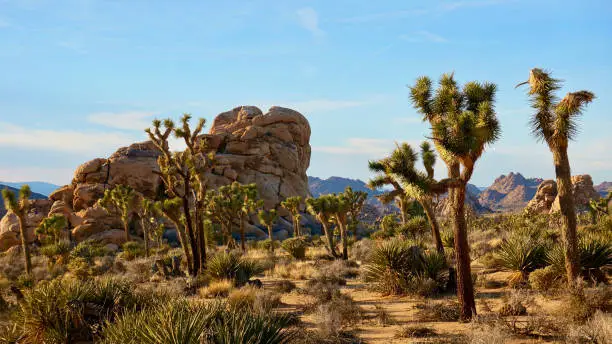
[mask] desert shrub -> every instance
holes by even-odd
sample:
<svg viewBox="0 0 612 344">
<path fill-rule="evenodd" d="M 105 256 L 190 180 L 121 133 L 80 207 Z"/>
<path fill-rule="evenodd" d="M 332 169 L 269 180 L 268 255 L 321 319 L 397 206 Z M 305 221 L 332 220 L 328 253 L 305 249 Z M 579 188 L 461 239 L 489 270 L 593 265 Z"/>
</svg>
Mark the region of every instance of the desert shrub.
<svg viewBox="0 0 612 344">
<path fill-rule="evenodd" d="M 330 300 L 319 304 L 316 310 L 314 319 L 319 333 L 325 336 L 337 337 L 345 328 L 347 326 L 354 324 L 360 320 L 362 316 L 361 308 L 354 302 L 350 296 L 337 293 L 332 296 Z"/>
<path fill-rule="evenodd" d="M 242 286 L 254 276 L 263 272 L 262 268 L 256 261 L 242 258 L 239 254 L 221 252 L 212 257 L 207 263 L 207 274 L 214 279 L 226 279 L 234 281 L 236 286 Z"/>
<path fill-rule="evenodd" d="M 354 261 L 336 260 L 331 263 L 322 266 L 317 275 L 319 276 L 325 276 L 328 278 L 339 278 L 343 279 L 348 278 L 356 278 L 359 274 L 359 268 L 358 270 L 357 265 Z"/>
<path fill-rule="evenodd" d="M 402 236 L 406 238 L 415 238 L 425 233 L 428 228 L 428 224 L 427 219 L 423 216 L 414 216 L 407 220 L 405 224 L 398 226 L 395 232 L 396 235 Z"/>
<path fill-rule="evenodd" d="M 295 331 L 288 327 L 292 320 L 288 315 L 255 313 L 244 309 L 234 309 L 222 303 L 201 304 L 193 305 L 184 300 L 175 300 L 161 305 L 148 312 L 135 312 L 124 315 L 113 323 L 108 323 L 103 330 L 104 343 L 146 344 L 169 343 L 179 344 L 224 343 L 279 344 L 290 343 L 295 336 Z"/>
<path fill-rule="evenodd" d="M 593 280 L 597 282 L 605 282 L 605 273 L 612 268 L 612 242 L 606 240 L 598 236 L 587 236 L 580 237 L 578 248 L 579 250 L 580 264 L 582 271 L 582 275 L 589 280 Z M 565 270 L 565 261 L 562 245 L 555 245 L 550 251 L 547 256 L 547 261 L 558 273 L 562 274 Z"/>
<path fill-rule="evenodd" d="M 535 305 L 534 299 L 531 293 L 527 290 L 523 289 L 517 290 L 510 290 L 510 292 L 504 295 L 503 298 L 504 303 L 501 308 L 499 312 L 500 316 L 518 316 L 527 315 L 527 306 L 531 307 Z"/>
<path fill-rule="evenodd" d="M 566 342 L 572 344 L 587 344 L 592 343 L 597 344 L 612 343 L 612 315 L 598 311 L 583 325 L 573 326 L 569 329 Z"/>
<path fill-rule="evenodd" d="M 223 279 L 221 280 L 213 281 L 207 286 L 199 289 L 199 296 L 206 298 L 227 297 L 234 288 L 234 282 L 230 280 Z"/>
<path fill-rule="evenodd" d="M 484 322 L 476 320 L 471 323 L 470 330 L 467 337 L 467 344 L 505 344 L 509 335 L 508 330 L 504 325 L 497 321 L 490 322 L 484 321 Z"/>
<path fill-rule="evenodd" d="M 595 288 L 586 289 L 583 282 L 577 281 L 573 288 L 568 289 L 564 296 L 562 305 L 558 311 L 560 316 L 574 322 L 583 323 L 592 317 L 598 311 L 610 312 L 612 304 L 612 286 L 601 285 Z"/>
<path fill-rule="evenodd" d="M 133 286 L 121 280 L 113 279 L 102 279 L 95 281 L 91 280 L 82 282 L 53 280 L 49 282 L 42 282 L 29 292 L 26 292 L 17 312 L 17 316 L 23 325 L 23 340 L 30 342 L 60 343 L 84 341 L 91 341 L 94 335 L 92 331 L 106 321 L 110 321 L 116 316 L 128 310 L 138 309 L 154 303 L 155 296 L 140 296 L 134 292 Z"/>
<path fill-rule="evenodd" d="M 395 323 L 390 313 L 383 306 L 376 304 L 375 305 L 375 311 L 374 309 L 376 320 L 380 326 L 387 326 Z"/>
<path fill-rule="evenodd" d="M 412 246 L 404 241 L 392 240 L 383 243 L 374 249 L 368 261 L 363 267 L 363 276 L 365 281 L 371 283 L 371 288 L 386 295 L 395 294 L 414 293 L 418 291 L 419 282 L 433 280 L 436 284 L 436 289 L 442 290 L 445 283 L 445 276 L 447 264 L 444 255 L 436 252 L 425 252 L 420 248 L 416 246 Z"/>
<path fill-rule="evenodd" d="M 366 261 L 375 244 L 372 240 L 366 238 L 362 238 L 364 239 L 359 240 L 354 243 L 350 252 L 351 258 L 357 261 Z"/>
<path fill-rule="evenodd" d="M 291 238 L 287 239 L 281 243 L 282 249 L 289 253 L 293 258 L 303 260 L 306 256 L 306 250 L 308 245 L 305 241 L 300 238 Z"/>
<path fill-rule="evenodd" d="M 315 268 L 311 262 L 292 262 L 288 264 L 276 264 L 273 269 L 266 272 L 267 275 L 280 278 L 287 278 L 299 280 L 305 280 L 311 278 L 316 272 Z"/>
<path fill-rule="evenodd" d="M 281 293 L 289 293 L 296 289 L 296 284 L 292 282 L 289 280 L 282 280 L 276 283 L 275 282 L 274 288 L 275 290 Z"/>
<path fill-rule="evenodd" d="M 144 247 L 141 243 L 134 241 L 125 242 L 122 246 L 122 251 L 119 255 L 119 257 L 125 260 L 130 261 L 140 257 L 144 257 Z"/>
<path fill-rule="evenodd" d="M 81 280 L 85 280 L 87 278 L 91 275 L 90 262 L 86 258 L 80 257 L 75 257 L 70 260 L 67 266 L 68 270 L 77 278 Z"/>
<path fill-rule="evenodd" d="M 519 285 L 526 282 L 528 277 L 529 273 L 535 270 L 546 266 L 546 260 L 547 248 L 538 238 L 522 235 L 512 235 L 504 240 L 498 249 L 497 256 L 502 267 L 507 270 L 516 272 L 510 279 L 512 285 Z"/>
<path fill-rule="evenodd" d="M 19 324 L 15 323 L 8 323 L 10 324 L 0 325 L 0 343 L 5 344 L 16 344 L 20 343 L 23 331 Z"/>
<path fill-rule="evenodd" d="M 445 230 L 440 232 L 442 242 L 444 247 L 450 248 L 454 248 L 454 233 L 450 230 Z"/>
<path fill-rule="evenodd" d="M 282 304 L 280 295 L 273 291 L 261 289 L 258 289 L 255 294 L 255 298 L 253 306 L 253 310 L 258 312 L 267 313 L 278 307 Z"/>
<path fill-rule="evenodd" d="M 106 248 L 101 244 L 90 240 L 86 240 L 78 244 L 74 247 L 70 253 L 69 258 L 71 260 L 77 258 L 83 258 L 88 264 L 92 263 L 94 258 L 103 256 L 107 254 Z"/>
<path fill-rule="evenodd" d="M 557 271 L 551 266 L 547 266 L 547 267 L 535 270 L 531 272 L 528 279 L 530 287 L 535 290 L 542 291 L 547 291 L 559 284 L 558 283 L 559 275 Z"/>
<path fill-rule="evenodd" d="M 439 302 L 433 301 L 428 301 L 422 304 L 419 304 L 416 306 L 418 310 L 416 316 L 421 321 L 441 321 L 445 322 L 458 321 L 460 314 L 460 307 L 458 302 L 448 300 Z"/>
<path fill-rule="evenodd" d="M 48 244 L 42 247 L 41 247 L 40 251 L 41 255 L 46 256 L 51 264 L 63 263 L 67 262 L 71 247 L 71 242 L 62 240 L 56 243 Z"/>
<path fill-rule="evenodd" d="M 35 284 L 35 280 L 33 276 L 32 275 L 23 274 L 19 276 L 18 276 L 15 282 L 15 284 L 18 288 L 23 289 L 28 289 L 33 288 Z"/>
<path fill-rule="evenodd" d="M 432 337 L 437 335 L 434 330 L 427 327 L 415 325 L 405 325 L 396 331 L 395 336 L 397 338 L 419 338 Z"/>
<path fill-rule="evenodd" d="M 270 250 L 271 246 L 274 245 L 274 248 L 277 249 L 281 247 L 281 245 L 280 241 L 276 240 L 267 239 L 260 241 L 259 241 L 258 245 L 257 245 L 260 250 Z"/>
<path fill-rule="evenodd" d="M 230 292 L 227 299 L 227 302 L 230 307 L 237 309 L 243 308 L 247 308 L 252 309 L 255 302 L 255 295 L 257 291 L 256 289 L 250 286 L 246 286 L 239 289 L 235 289 Z"/>
</svg>

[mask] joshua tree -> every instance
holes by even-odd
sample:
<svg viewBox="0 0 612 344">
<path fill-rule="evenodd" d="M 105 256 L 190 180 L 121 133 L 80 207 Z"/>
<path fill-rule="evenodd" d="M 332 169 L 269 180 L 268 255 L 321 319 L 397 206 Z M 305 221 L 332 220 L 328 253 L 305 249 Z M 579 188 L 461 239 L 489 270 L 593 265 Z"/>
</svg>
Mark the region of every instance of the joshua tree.
<svg viewBox="0 0 612 344">
<path fill-rule="evenodd" d="M 410 204 L 407 199 L 412 197 L 421 205 L 428 219 L 431 228 L 433 240 L 437 250 L 443 254 L 444 247 L 441 239 L 439 225 L 436 218 L 433 205 L 433 196 L 447 191 L 449 181 L 438 182 L 434 178 L 434 167 L 436 156 L 428 142 L 421 143 L 421 155 L 426 173 L 416 170 L 415 165 L 418 156 L 409 144 L 403 143 L 396 148 L 389 157 L 376 161 L 370 161 L 369 166 L 371 170 L 379 175 L 369 181 L 369 187 L 376 189 L 389 185 L 395 189 L 383 193 L 378 198 L 385 203 L 394 198 L 402 198 L 407 210 Z"/>
<path fill-rule="evenodd" d="M 589 205 L 589 210 L 592 219 L 592 223 L 595 224 L 603 217 L 610 215 L 611 208 L 612 208 L 611 204 L 612 198 L 612 191 L 605 198 L 601 198 L 596 200 L 590 200 Z"/>
<path fill-rule="evenodd" d="M 233 188 L 235 184 L 236 186 L 235 192 L 237 193 L 237 197 L 242 200 L 242 205 L 239 217 L 240 224 L 241 246 L 242 251 L 246 252 L 245 222 L 246 217 L 247 218 L 263 205 L 261 201 L 258 200 L 258 193 L 256 184 L 241 185 L 237 183 L 233 183 Z"/>
<path fill-rule="evenodd" d="M 183 202 L 181 198 L 177 197 L 176 198 L 168 199 L 162 201 L 158 201 L 159 207 L 167 218 L 171 220 L 176 227 L 179 240 L 184 252 L 190 274 L 192 274 L 194 264 L 192 255 L 191 254 L 189 240 L 185 232 L 185 218 L 183 214 Z"/>
<path fill-rule="evenodd" d="M 310 198 L 306 199 L 306 203 L 308 211 L 318 219 L 322 226 L 327 240 L 328 248 L 329 252 L 334 258 L 338 258 L 335 248 L 334 239 L 333 234 L 329 228 L 329 223 L 333 215 L 332 201 L 333 195 L 323 195 L 317 198 Z"/>
<path fill-rule="evenodd" d="M 56 244 L 60 241 L 61 237 L 61 232 L 66 228 L 68 223 L 66 217 L 61 214 L 55 214 L 48 217 L 43 220 L 36 229 L 36 234 L 46 236 L 50 242 Z"/>
<path fill-rule="evenodd" d="M 270 252 L 274 252 L 273 226 L 278 219 L 278 215 L 276 209 L 272 209 L 267 211 L 263 210 L 259 210 L 258 216 L 260 223 L 266 227 L 268 231 L 268 236 L 270 240 Z"/>
<path fill-rule="evenodd" d="M 155 202 L 147 198 L 142 197 L 140 207 L 138 212 L 140 217 L 141 223 L 143 230 L 144 241 L 145 251 L 145 255 L 148 259 L 149 255 L 149 238 L 155 236 L 158 244 L 160 239 L 163 234 L 163 225 L 159 223 L 158 219 L 161 214 L 161 207 L 160 203 Z M 154 233 L 159 232 L 160 228 L 159 229 L 160 224 L 162 227 L 162 233 Z"/>
<path fill-rule="evenodd" d="M 571 173 L 569 159 L 567 151 L 569 143 L 576 135 L 578 131 L 577 119 L 582 113 L 586 105 L 596 98 L 592 92 L 584 90 L 576 92 L 567 93 L 565 97 L 559 102 L 555 94 L 561 87 L 560 80 L 552 78 L 548 72 L 536 68 L 531 70 L 529 80 L 516 86 L 528 84 L 529 88 L 528 94 L 531 98 L 532 106 L 536 111 L 531 120 L 532 132 L 538 140 L 546 142 L 552 154 L 555 167 L 560 208 L 562 219 L 565 264 L 568 283 L 571 287 L 580 273 L 577 233 L 576 235 L 577 221 L 572 190 Z"/>
<path fill-rule="evenodd" d="M 494 107 L 496 85 L 491 83 L 469 82 L 460 89 L 452 74 L 445 74 L 440 79 L 438 89 L 433 93 L 431 80 L 427 77 L 419 77 L 414 86 L 410 88 L 410 94 L 414 107 L 423 115 L 423 119 L 431 125 L 431 136 L 439 155 L 447 166 L 449 175 L 448 183 L 441 183 L 450 187 L 448 196 L 452 206 L 452 219 L 455 237 L 455 250 L 457 265 L 457 295 L 461 306 L 460 319 L 467 322 L 476 312 L 471 274 L 469 248 L 467 237 L 467 225 L 465 215 L 465 205 L 466 187 L 473 173 L 476 162 L 484 152 L 486 147 L 496 141 L 501 133 Z"/>
<path fill-rule="evenodd" d="M 30 253 L 26 235 L 26 217 L 31 205 L 31 201 L 29 199 L 32 193 L 29 185 L 23 185 L 19 191 L 19 198 L 17 199 L 14 193 L 8 189 L 2 189 L 2 195 L 6 210 L 15 214 L 18 220 L 19 226 L 25 265 L 27 275 L 31 275 L 32 271 L 32 267 Z"/>
<path fill-rule="evenodd" d="M 115 213 L 119 215 L 124 227 L 125 235 L 125 240 L 126 242 L 130 241 L 129 226 L 132 215 L 139 207 L 138 203 L 140 198 L 138 193 L 129 186 L 118 185 L 111 189 L 106 189 L 103 198 L 98 201 L 100 206 L 106 209 L 110 213 Z"/>
<path fill-rule="evenodd" d="M 181 200 L 183 222 L 186 230 L 186 239 L 181 241 L 186 256 L 192 256 L 193 260 L 189 263 L 189 274 L 194 275 L 204 271 L 206 263 L 206 247 L 204 229 L 205 198 L 207 193 L 207 183 L 206 174 L 211 170 L 214 163 L 214 153 L 208 151 L 206 140 L 200 135 L 205 124 L 205 120 L 201 118 L 193 131 L 190 126 L 191 115 L 186 114 L 181 118 L 182 127 L 176 127 L 173 121 L 167 119 L 162 122 L 158 120 L 153 120 L 153 127 L 145 130 L 151 140 L 160 151 L 161 155 L 158 159 L 158 164 L 160 168 L 159 174 L 165 186 L 167 194 L 172 198 L 177 198 Z M 168 141 L 171 133 L 185 142 L 187 149 L 182 152 L 171 152 Z"/>
<path fill-rule="evenodd" d="M 345 189 L 343 194 L 348 204 L 348 221 L 347 230 L 352 231 L 355 238 L 357 237 L 357 228 L 359 224 L 358 216 L 359 216 L 363 208 L 365 202 L 368 196 L 367 192 L 359 191 L 353 191 L 351 187 L 347 186 Z"/>
<path fill-rule="evenodd" d="M 302 199 L 299 195 L 294 197 L 290 197 L 281 202 L 281 206 L 285 209 L 291 213 L 293 224 L 293 237 L 301 236 L 300 225 L 301 216 L 300 211 L 300 206 L 302 202 Z"/>
<path fill-rule="evenodd" d="M 348 243 L 347 234 L 348 214 L 351 205 L 348 200 L 344 194 L 334 194 L 328 196 L 329 202 L 329 208 L 332 215 L 331 219 L 335 222 L 340 231 L 340 234 L 342 242 L 342 259 L 347 261 L 348 257 Z"/>
</svg>

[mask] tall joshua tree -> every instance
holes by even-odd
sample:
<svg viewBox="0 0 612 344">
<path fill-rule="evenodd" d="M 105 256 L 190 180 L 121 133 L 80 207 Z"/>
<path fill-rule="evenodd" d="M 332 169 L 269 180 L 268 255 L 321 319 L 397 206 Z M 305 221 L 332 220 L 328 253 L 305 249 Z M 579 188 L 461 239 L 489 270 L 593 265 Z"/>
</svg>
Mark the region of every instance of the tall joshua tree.
<svg viewBox="0 0 612 344">
<path fill-rule="evenodd" d="M 330 221 L 333 215 L 333 198 L 336 196 L 330 195 L 323 195 L 316 198 L 310 198 L 306 199 L 306 203 L 308 211 L 314 216 L 318 219 L 322 226 L 326 237 L 329 252 L 334 258 L 338 258 L 338 254 L 336 253 L 333 234 L 329 226 Z"/>
<path fill-rule="evenodd" d="M 455 80 L 453 74 L 444 74 L 440 79 L 438 88 L 434 94 L 431 78 L 421 76 L 410 89 L 410 97 L 415 108 L 431 126 L 431 138 L 441 158 L 447 166 L 450 183 L 449 196 L 452 206 L 452 218 L 455 240 L 455 250 L 457 265 L 457 295 L 461 307 L 460 320 L 469 321 L 476 313 L 470 263 L 469 248 L 467 237 L 467 225 L 465 215 L 465 205 L 466 187 L 472 175 L 477 161 L 484 152 L 486 147 L 494 142 L 499 138 L 501 131 L 494 107 L 496 88 L 496 84 L 471 81 L 460 87 Z"/>
<path fill-rule="evenodd" d="M 335 222 L 340 232 L 341 239 L 342 243 L 342 259 L 347 261 L 348 257 L 348 241 L 347 232 L 348 218 L 351 204 L 344 194 L 334 194 L 328 196 L 330 208 L 330 211 L 332 215 L 331 219 Z"/>
<path fill-rule="evenodd" d="M 111 189 L 105 190 L 104 196 L 98 201 L 100 206 L 106 209 L 110 213 L 114 213 L 118 214 L 124 227 L 125 237 L 126 242 L 130 241 L 129 226 L 133 214 L 138 208 L 139 196 L 137 192 L 129 186 L 118 185 Z"/>
<path fill-rule="evenodd" d="M 371 171 L 379 174 L 369 181 L 369 186 L 375 190 L 384 186 L 393 186 L 392 190 L 383 193 L 379 197 L 384 203 L 396 197 L 412 198 L 421 204 L 430 224 L 433 240 L 437 250 L 443 254 L 444 247 L 441 239 L 439 225 L 436 218 L 433 205 L 433 196 L 447 191 L 451 181 L 445 180 L 439 182 L 434 179 L 434 168 L 436 157 L 429 143 L 426 141 L 421 144 L 421 155 L 426 173 L 419 171 L 415 168 L 415 163 L 418 159 L 418 155 L 408 143 L 399 144 L 389 157 L 376 161 L 370 161 L 369 166 Z"/>
<path fill-rule="evenodd" d="M 532 132 L 538 140 L 545 142 L 552 153 L 556 176 L 563 231 L 562 232 L 567 279 L 570 286 L 574 283 L 580 272 L 577 237 L 576 233 L 577 225 L 576 213 L 572 191 L 571 172 L 569 159 L 567 151 L 569 143 L 576 135 L 578 131 L 577 119 L 582 113 L 586 105 L 592 101 L 595 97 L 593 93 L 585 90 L 567 93 L 565 97 L 559 101 L 555 93 L 561 88 L 560 80 L 552 78 L 549 72 L 536 68 L 531 70 L 529 80 L 516 86 L 529 85 L 528 95 L 531 99 L 532 107 L 536 111 L 531 120 Z"/>
<path fill-rule="evenodd" d="M 26 217 L 31 206 L 31 202 L 29 199 L 32 193 L 29 185 L 23 185 L 19 191 L 19 197 L 17 198 L 14 192 L 8 189 L 2 189 L 2 195 L 6 210 L 15 214 L 18 220 L 19 227 L 25 266 L 27 275 L 31 275 L 32 271 L 32 267 L 29 247 L 27 242 L 26 231 Z"/>
<path fill-rule="evenodd" d="M 268 231 L 268 236 L 270 240 L 270 246 L 269 248 L 271 252 L 274 252 L 273 226 L 278 219 L 278 215 L 275 209 L 267 210 L 259 210 L 258 216 L 260 223 L 266 227 Z"/>
<path fill-rule="evenodd" d="M 186 237 L 181 242 L 186 256 L 193 256 L 192 261 L 189 265 L 189 274 L 194 275 L 200 273 L 205 269 L 206 261 L 206 248 L 204 228 L 205 199 L 207 192 L 207 186 L 206 173 L 210 171 L 214 163 L 214 154 L 207 151 L 207 141 L 200 135 L 205 125 L 205 119 L 200 119 L 193 130 L 190 125 L 191 115 L 186 114 L 181 118 L 181 127 L 176 127 L 174 122 L 169 119 L 163 121 L 153 120 L 153 127 L 145 130 L 151 140 L 160 151 L 161 155 L 158 159 L 158 164 L 160 168 L 159 174 L 164 184 L 166 193 L 172 198 L 178 198 L 181 202 L 183 223 L 186 231 Z M 185 142 L 187 149 L 181 152 L 171 152 L 169 145 L 169 139 L 171 134 Z"/>
<path fill-rule="evenodd" d="M 293 224 L 293 237 L 301 236 L 300 229 L 300 223 L 301 217 L 300 210 L 300 206 L 302 202 L 302 199 L 299 195 L 294 197 L 290 197 L 281 202 L 281 206 L 285 209 L 291 213 L 292 220 Z"/>
<path fill-rule="evenodd" d="M 153 232 L 157 231 L 160 224 L 158 220 L 161 214 L 160 204 L 153 201 L 147 198 L 141 197 L 140 203 L 138 211 L 140 218 L 143 231 L 145 251 L 145 256 L 149 258 L 149 239 L 153 236 Z M 154 236 L 158 238 L 158 244 L 160 238 L 156 235 Z"/>
<path fill-rule="evenodd" d="M 242 204 L 239 215 L 240 226 L 241 244 L 241 248 L 243 252 L 246 252 L 245 220 L 259 208 L 263 205 L 262 201 L 258 200 L 258 196 L 257 185 L 255 184 L 239 185 L 238 183 L 236 192 L 238 193 L 237 197 L 242 200 Z"/>
<path fill-rule="evenodd" d="M 357 228 L 359 224 L 358 216 L 360 215 L 368 195 L 366 192 L 360 191 L 355 191 L 349 186 L 347 186 L 344 191 L 343 195 L 346 200 L 348 204 L 348 219 L 347 230 L 352 231 L 355 238 L 357 237 Z"/>
</svg>

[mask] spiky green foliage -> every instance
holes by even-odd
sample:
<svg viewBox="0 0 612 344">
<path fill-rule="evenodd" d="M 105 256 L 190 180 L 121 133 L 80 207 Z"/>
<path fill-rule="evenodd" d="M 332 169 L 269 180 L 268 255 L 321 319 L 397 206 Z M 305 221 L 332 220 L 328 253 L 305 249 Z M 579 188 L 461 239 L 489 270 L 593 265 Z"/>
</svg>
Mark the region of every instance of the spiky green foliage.
<svg viewBox="0 0 612 344">
<path fill-rule="evenodd" d="M 161 305 L 148 312 L 131 313 L 119 318 L 116 322 L 107 324 L 103 331 L 104 343 L 147 344 L 167 343 L 172 344 L 190 344 L 213 343 L 225 344 L 236 343 L 265 344 L 282 344 L 291 343 L 296 334 L 295 330 L 288 328 L 292 319 L 286 315 L 257 313 L 246 309 L 234 309 L 222 303 L 213 303 L 205 305 L 193 305 L 184 300 L 178 299 Z"/>
<path fill-rule="evenodd" d="M 207 176 L 214 166 L 215 162 L 215 153 L 208 149 L 207 141 L 201 134 L 205 124 L 205 119 L 200 119 L 193 130 L 190 124 L 192 118 L 191 114 L 184 114 L 181 120 L 181 126 L 176 126 L 172 120 L 168 119 L 161 121 L 157 119 L 153 121 L 153 127 L 145 130 L 152 142 L 162 153 L 158 158 L 158 164 L 160 168 L 160 175 L 165 187 L 165 192 L 171 198 L 180 200 L 180 207 L 173 207 L 174 222 L 184 233 L 179 232 L 180 241 L 188 263 L 189 273 L 194 276 L 199 273 L 205 268 L 206 262 L 205 219 L 203 215 L 206 213 L 206 199 L 208 184 Z M 187 148 L 183 151 L 175 152 L 171 151 L 169 145 L 169 138 L 172 133 L 177 138 L 183 140 Z M 177 216 L 177 209 L 182 215 Z"/>
<path fill-rule="evenodd" d="M 441 291 L 445 282 L 445 270 L 448 266 L 444 255 L 437 252 L 424 252 L 419 246 L 413 246 L 410 242 L 398 240 L 390 240 L 382 243 L 371 252 L 366 263 L 363 267 L 363 276 L 365 281 L 371 284 L 371 288 L 386 295 L 395 294 L 415 293 L 420 290 L 423 282 L 429 279 L 434 282 L 434 287 Z"/>
<path fill-rule="evenodd" d="M 511 278 L 512 282 L 518 284 L 526 282 L 529 273 L 546 265 L 547 246 L 538 238 L 516 235 L 512 235 L 503 241 L 497 252 L 498 261 L 502 267 L 510 271 L 517 272 Z"/>
<path fill-rule="evenodd" d="M 162 214 L 162 206 L 161 202 L 155 202 L 142 196 L 138 209 L 138 213 L 140 217 L 143 231 L 145 256 L 149 258 L 149 243 L 150 239 L 155 240 L 160 246 L 164 228 L 161 218 Z"/>
<path fill-rule="evenodd" d="M 134 189 L 129 186 L 117 185 L 112 189 L 105 190 L 104 196 L 97 203 L 104 208 L 110 213 L 115 213 L 120 217 L 124 227 L 125 237 L 126 242 L 131 240 L 129 231 L 130 229 L 129 225 L 133 215 L 137 211 L 141 197 Z"/>
<path fill-rule="evenodd" d="M 354 191 L 349 185 L 344 189 L 343 195 L 348 205 L 348 216 L 347 231 L 352 232 L 354 237 L 357 238 L 357 228 L 359 224 L 359 216 L 361 213 L 368 196 L 367 192 L 361 191 Z"/>
<path fill-rule="evenodd" d="M 2 189 L 2 196 L 6 210 L 15 214 L 19 223 L 20 236 L 24 260 L 27 275 L 31 275 L 32 271 L 31 257 L 26 235 L 26 216 L 31 206 L 31 202 L 29 199 L 32 193 L 29 185 L 26 184 L 20 187 L 18 199 L 10 189 Z"/>
<path fill-rule="evenodd" d="M 606 273 L 612 270 L 612 243 L 604 238 L 596 236 L 590 236 L 588 235 L 580 239 L 578 247 L 580 260 L 581 272 L 582 276 L 588 279 L 598 282 L 604 282 Z M 555 245 L 550 251 L 547 256 L 547 262 L 554 268 L 557 273 L 561 274 L 564 270 L 564 266 L 565 262 L 563 248 L 561 245 Z"/>
<path fill-rule="evenodd" d="M 62 230 L 66 229 L 68 222 L 65 216 L 61 214 L 54 214 L 44 219 L 38 226 L 35 231 L 37 235 L 46 237 L 41 241 L 45 241 L 48 243 L 58 243 L 61 238 Z"/>
<path fill-rule="evenodd" d="M 128 282 L 115 279 L 104 279 L 95 281 L 64 281 L 56 280 L 40 283 L 32 290 L 24 294 L 24 300 L 20 303 L 17 316 L 22 327 L 22 341 L 29 343 L 68 343 L 93 340 L 95 328 L 129 310 L 140 309 L 148 305 L 152 305 L 157 297 L 152 295 L 137 294 Z"/>
<path fill-rule="evenodd" d="M 235 253 L 220 252 L 211 258 L 207 266 L 207 272 L 209 276 L 215 279 L 226 279 L 233 280 L 236 285 L 240 286 L 246 283 L 252 277 L 263 272 L 263 269 L 256 261 L 244 258 Z"/>
<path fill-rule="evenodd" d="M 268 232 L 268 238 L 272 241 L 274 240 L 273 235 L 273 227 L 279 217 L 275 209 L 269 210 L 260 210 L 258 213 L 258 218 L 261 224 L 267 228 Z M 269 245 L 269 250 L 274 253 L 274 245 Z"/>
<path fill-rule="evenodd" d="M 70 253 L 70 260 L 74 259 L 81 258 L 85 260 L 88 264 L 92 264 L 95 257 L 100 257 L 106 255 L 107 251 L 103 245 L 93 241 L 87 240 L 78 244 L 74 247 Z"/>
<path fill-rule="evenodd" d="M 304 240 L 298 237 L 299 238 L 291 238 L 284 240 L 281 244 L 281 248 L 291 255 L 293 258 L 301 260 L 305 258 L 308 245 Z"/>
<path fill-rule="evenodd" d="M 589 211 L 591 215 L 592 221 L 594 224 L 609 216 L 612 206 L 611 207 L 612 201 L 612 191 L 605 198 L 601 198 L 596 200 L 594 199 L 590 200 L 589 205 Z"/>
<path fill-rule="evenodd" d="M 290 197 L 281 202 L 281 206 L 290 212 L 292 217 L 293 222 L 294 236 L 301 236 L 300 225 L 301 215 L 300 211 L 300 207 L 302 203 L 302 197 L 298 196 Z"/>
</svg>

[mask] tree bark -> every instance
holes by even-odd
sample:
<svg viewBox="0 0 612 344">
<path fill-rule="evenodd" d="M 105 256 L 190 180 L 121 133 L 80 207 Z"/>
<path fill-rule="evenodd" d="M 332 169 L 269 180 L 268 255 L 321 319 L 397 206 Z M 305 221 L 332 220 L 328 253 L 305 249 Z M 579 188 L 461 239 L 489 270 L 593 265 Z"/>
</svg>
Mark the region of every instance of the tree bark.
<svg viewBox="0 0 612 344">
<path fill-rule="evenodd" d="M 146 224 L 146 220 L 143 218 L 141 218 L 141 224 L 143 231 L 144 242 L 145 256 L 147 259 L 149 256 L 150 251 L 149 248 L 148 229 L 148 224 Z"/>
<path fill-rule="evenodd" d="M 571 172 L 568 154 L 566 148 L 561 148 L 553 151 L 553 156 L 555 168 L 560 209 L 562 216 L 562 237 L 564 248 L 565 265 L 567 278 L 568 286 L 573 286 L 580 273 L 580 268 L 578 250 L 577 227 L 577 220 L 573 194 L 573 185 L 571 179 Z"/>
<path fill-rule="evenodd" d="M 26 223 L 25 219 L 22 215 L 16 214 L 17 215 L 20 231 L 21 240 L 25 266 L 27 276 L 31 276 L 32 272 L 32 268 L 30 252 L 27 242 L 25 225 Z"/>
<path fill-rule="evenodd" d="M 328 244 L 328 249 L 334 258 L 338 258 L 338 256 L 335 250 L 334 244 L 333 241 L 333 236 L 329 229 L 328 230 L 328 225 L 323 221 L 321 221 L 322 225 Z"/>
<path fill-rule="evenodd" d="M 240 232 L 241 244 L 241 248 L 243 253 L 246 253 L 246 240 L 245 236 L 244 219 L 244 214 L 241 212 L 239 219 L 240 223 Z"/>
<path fill-rule="evenodd" d="M 197 233 L 197 237 L 199 249 L 199 272 L 203 273 L 206 268 L 206 262 L 207 258 L 206 253 L 206 237 L 204 227 L 204 220 L 202 215 L 204 212 L 199 210 L 202 208 L 198 202 L 196 202 L 197 206 L 196 205 L 195 220 Z"/>
<path fill-rule="evenodd" d="M 177 233 L 180 243 L 185 255 L 190 276 L 192 274 L 191 267 L 193 266 L 192 261 L 192 257 L 190 254 L 188 245 L 186 235 L 184 231 L 184 228 L 179 221 L 175 218 L 174 219 L 167 214 L 166 214 L 171 220 L 174 224 L 176 227 Z"/>
<path fill-rule="evenodd" d="M 469 254 L 469 247 L 467 235 L 467 226 L 465 218 L 465 208 L 464 204 L 465 200 L 466 184 L 464 181 L 459 187 L 454 189 L 452 203 L 452 213 L 455 241 L 454 245 L 455 249 L 457 269 L 457 296 L 461 308 L 460 313 L 460 321 L 470 321 L 472 317 L 476 315 L 476 310 L 471 272 L 471 262 Z"/>
<path fill-rule="evenodd" d="M 274 252 L 274 244 L 273 231 L 273 227 L 270 225 L 267 226 L 268 232 L 268 233 L 270 241 L 270 251 L 273 252 Z"/>
<path fill-rule="evenodd" d="M 341 237 L 343 246 L 342 251 L 342 259 L 344 260 L 348 260 L 348 245 L 347 232 L 346 225 L 342 221 L 338 221 L 338 225 L 340 229 L 341 233 Z"/>
<path fill-rule="evenodd" d="M 129 226 L 129 221 L 126 219 L 123 220 L 124 230 L 125 238 L 125 242 L 129 242 L 130 241 Z"/>
<path fill-rule="evenodd" d="M 441 238 L 440 232 L 439 225 L 436 218 L 432 203 L 430 199 L 424 199 L 420 201 L 420 202 L 428 219 L 432 231 L 432 235 L 437 251 L 444 254 L 444 247 Z"/>
<path fill-rule="evenodd" d="M 199 270 L 200 263 L 200 259 L 198 247 L 194 233 L 190 210 L 189 201 L 188 196 L 182 197 L 183 211 L 185 218 L 185 223 L 192 253 L 193 256 L 192 265 L 189 270 L 192 276 L 196 276 Z M 187 195 L 190 193 L 186 190 L 185 194 Z"/>
</svg>

